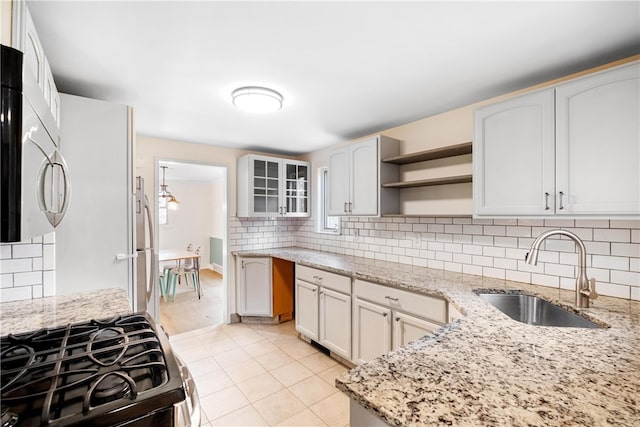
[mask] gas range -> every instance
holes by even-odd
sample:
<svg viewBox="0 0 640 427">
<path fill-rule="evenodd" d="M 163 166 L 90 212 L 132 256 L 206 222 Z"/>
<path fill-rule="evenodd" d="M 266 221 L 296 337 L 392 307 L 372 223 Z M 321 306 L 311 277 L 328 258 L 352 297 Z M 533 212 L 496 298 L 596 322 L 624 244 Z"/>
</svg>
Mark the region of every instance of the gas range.
<svg viewBox="0 0 640 427">
<path fill-rule="evenodd" d="M 2 337 L 0 343 L 2 426 L 72 426 L 81 425 L 104 426 L 129 426 L 174 425 L 174 405 L 185 400 L 184 381 L 166 336 L 145 312 L 107 319 L 96 320 Z"/>
</svg>

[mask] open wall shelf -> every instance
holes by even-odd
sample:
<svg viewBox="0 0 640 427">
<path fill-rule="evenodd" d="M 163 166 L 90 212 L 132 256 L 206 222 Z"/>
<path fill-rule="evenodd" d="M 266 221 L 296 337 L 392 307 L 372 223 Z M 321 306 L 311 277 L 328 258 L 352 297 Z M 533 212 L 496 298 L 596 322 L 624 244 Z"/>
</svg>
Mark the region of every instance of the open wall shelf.
<svg viewBox="0 0 640 427">
<path fill-rule="evenodd" d="M 472 142 L 465 142 L 463 143 L 429 150 L 382 159 L 382 163 L 389 163 L 399 165 L 403 165 L 413 163 L 463 155 L 472 153 Z"/>
<path fill-rule="evenodd" d="M 382 187 L 387 188 L 396 188 L 400 189 L 404 188 L 421 187 L 452 184 L 463 183 L 467 183 L 472 182 L 472 174 L 463 175 L 448 177 L 402 182 L 399 182 L 383 184 Z"/>
</svg>

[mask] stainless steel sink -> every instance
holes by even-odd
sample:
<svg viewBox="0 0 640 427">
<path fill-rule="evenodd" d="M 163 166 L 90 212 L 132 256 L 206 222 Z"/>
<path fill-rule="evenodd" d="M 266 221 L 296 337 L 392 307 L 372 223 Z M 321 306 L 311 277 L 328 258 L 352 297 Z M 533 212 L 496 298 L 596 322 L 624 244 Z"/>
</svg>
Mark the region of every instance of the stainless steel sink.
<svg viewBox="0 0 640 427">
<path fill-rule="evenodd" d="M 481 298 L 516 321 L 532 325 L 564 327 L 595 328 L 600 328 L 601 326 L 574 313 L 566 310 L 535 296 L 516 294 L 478 293 Z"/>
</svg>

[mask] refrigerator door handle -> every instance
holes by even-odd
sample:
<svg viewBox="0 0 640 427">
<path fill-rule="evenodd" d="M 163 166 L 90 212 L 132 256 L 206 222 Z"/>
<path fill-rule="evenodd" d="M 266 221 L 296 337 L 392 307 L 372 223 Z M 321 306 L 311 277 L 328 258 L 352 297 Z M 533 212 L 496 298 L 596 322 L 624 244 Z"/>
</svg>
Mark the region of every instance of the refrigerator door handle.
<svg viewBox="0 0 640 427">
<path fill-rule="evenodd" d="M 149 200 L 146 194 L 144 196 L 144 208 L 146 212 L 149 234 L 149 238 L 151 257 L 150 263 L 151 265 L 150 269 L 149 282 L 147 283 L 146 294 L 147 306 L 151 299 L 151 297 L 156 281 L 157 268 L 156 263 L 154 237 L 154 228 L 151 213 Z"/>
</svg>

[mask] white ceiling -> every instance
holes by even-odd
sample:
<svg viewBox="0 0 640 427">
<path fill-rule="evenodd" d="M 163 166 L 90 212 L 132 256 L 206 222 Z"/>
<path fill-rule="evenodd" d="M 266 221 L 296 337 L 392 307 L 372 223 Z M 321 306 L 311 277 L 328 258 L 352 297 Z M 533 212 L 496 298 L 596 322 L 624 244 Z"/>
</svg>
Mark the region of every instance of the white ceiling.
<svg viewBox="0 0 640 427">
<path fill-rule="evenodd" d="M 27 1 L 60 90 L 64 92 L 133 105 L 136 113 L 136 128 L 139 134 L 194 142 L 293 154 L 306 152 L 445 111 L 640 52 L 640 2 L 443 2 L 241 2 L 129 1 L 87 2 Z M 266 115 L 251 115 L 235 109 L 230 101 L 231 90 L 243 85 L 265 85 L 281 92 L 285 98 L 283 111 Z"/>
</svg>

